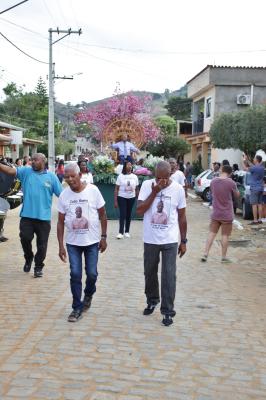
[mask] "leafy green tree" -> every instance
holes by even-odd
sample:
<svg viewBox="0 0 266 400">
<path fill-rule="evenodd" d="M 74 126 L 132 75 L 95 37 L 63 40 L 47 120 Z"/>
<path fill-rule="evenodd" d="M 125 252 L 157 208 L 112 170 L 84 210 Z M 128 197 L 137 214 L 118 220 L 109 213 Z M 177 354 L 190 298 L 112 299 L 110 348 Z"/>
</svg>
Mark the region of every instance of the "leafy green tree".
<svg viewBox="0 0 266 400">
<path fill-rule="evenodd" d="M 60 154 L 64 154 L 66 156 L 70 155 L 74 152 L 75 146 L 74 142 L 69 142 L 65 141 L 61 138 L 56 138 L 55 141 L 55 153 L 56 155 Z M 47 156 L 48 156 L 48 140 L 46 139 L 43 144 L 39 145 L 38 147 L 38 151 L 41 152 Z"/>
<path fill-rule="evenodd" d="M 168 115 L 172 117 L 176 120 L 191 120 L 191 108 L 192 100 L 188 98 L 176 97 L 174 96 L 169 98 L 167 103 L 165 106 L 168 112 Z"/>
<path fill-rule="evenodd" d="M 230 148 L 239 149 L 246 153 L 249 158 L 253 158 L 259 148 L 260 149 L 266 150 L 266 106 L 257 106 L 259 107 L 249 108 L 243 112 L 223 113 L 218 116 L 213 123 L 210 130 L 210 136 L 214 147 L 223 149 Z"/>
<path fill-rule="evenodd" d="M 172 117 L 165 115 L 161 116 L 159 116 L 154 119 L 155 123 L 160 129 L 164 134 L 169 134 L 173 135 L 176 134 L 177 129 L 176 124 L 176 122 Z"/>
<path fill-rule="evenodd" d="M 163 156 L 166 158 L 173 157 L 177 159 L 190 151 L 190 145 L 186 141 L 177 137 L 176 128 L 176 121 L 172 118 L 168 116 L 160 116 L 155 119 L 155 124 L 159 127 L 161 131 L 161 135 L 160 139 L 156 142 L 150 142 L 147 147 L 147 151 L 149 151 L 152 155 L 157 156 Z"/>
<path fill-rule="evenodd" d="M 4 89 L 3 87 L 3 92 L 4 92 L 6 96 L 15 96 L 22 92 L 21 88 L 17 88 L 17 87 L 16 83 L 12 82 L 8 84 L 7 85 Z"/>
<path fill-rule="evenodd" d="M 6 99 L 0 105 L 0 111 L 2 118 L 5 118 L 13 124 L 22 126 L 27 129 L 27 136 L 33 138 L 39 138 L 47 135 L 48 108 L 48 104 L 44 104 L 44 99 L 34 92 L 28 92 L 24 93 L 22 89 L 17 87 L 15 83 L 11 82 L 3 90 L 6 95 Z"/>
</svg>

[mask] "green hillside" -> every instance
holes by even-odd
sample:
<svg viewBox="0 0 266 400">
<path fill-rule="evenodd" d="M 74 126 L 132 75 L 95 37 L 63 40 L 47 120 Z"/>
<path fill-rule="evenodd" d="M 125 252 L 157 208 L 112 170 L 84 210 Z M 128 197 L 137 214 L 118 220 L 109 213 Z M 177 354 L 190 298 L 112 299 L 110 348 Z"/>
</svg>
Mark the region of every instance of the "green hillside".
<svg viewBox="0 0 266 400">
<path fill-rule="evenodd" d="M 64 128 L 64 136 L 67 138 L 71 137 L 74 133 L 74 117 L 76 113 L 85 108 L 89 108 L 94 106 L 100 103 L 107 98 L 96 101 L 87 103 L 88 102 L 83 101 L 79 104 L 73 105 L 69 103 L 68 104 L 64 104 L 57 102 L 55 104 L 55 115 L 58 120 L 63 124 Z M 160 115 L 165 115 L 168 111 L 163 107 L 166 105 L 169 98 L 174 96 L 179 97 L 187 97 L 187 90 L 186 85 L 178 90 L 170 92 L 167 88 L 164 93 L 158 93 L 143 91 L 132 91 L 131 93 L 137 96 L 151 95 L 152 99 L 152 114 L 155 118 Z"/>
</svg>

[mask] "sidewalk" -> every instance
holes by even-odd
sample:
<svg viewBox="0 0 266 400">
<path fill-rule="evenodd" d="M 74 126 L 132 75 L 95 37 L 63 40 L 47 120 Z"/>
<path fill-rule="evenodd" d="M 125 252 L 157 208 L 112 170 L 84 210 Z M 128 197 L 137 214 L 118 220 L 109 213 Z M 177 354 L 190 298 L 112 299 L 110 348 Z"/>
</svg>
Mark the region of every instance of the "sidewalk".
<svg viewBox="0 0 266 400">
<path fill-rule="evenodd" d="M 71 308 L 71 298 L 69 286 L 69 268 L 59 260 L 56 233 L 56 215 L 55 211 L 43 279 L 35 279 L 21 270 L 24 263 L 18 235 L 18 209 L 10 211 L 5 224 L 5 234 L 10 240 L 0 244 L 0 301 L 1 313 L 0 336 L 0 398 L 4 400 L 24 399 L 81 400 L 133 400 L 156 399 L 195 400 L 266 400 L 266 324 L 265 319 L 266 259 L 265 236 L 256 235 L 246 228 L 242 231 L 234 230 L 232 239 L 251 238 L 248 247 L 230 247 L 229 254 L 234 264 L 224 265 L 220 264 L 220 249 L 218 241 L 214 244 L 207 264 L 203 264 L 199 261 L 207 234 L 209 221 L 209 210 L 196 199 L 189 199 L 188 211 L 189 229 L 188 251 L 182 260 L 178 260 L 178 274 L 175 321 L 171 327 L 162 327 L 159 309 L 148 317 L 141 315 L 145 304 L 141 232 L 142 222 L 134 221 L 132 225 L 132 239 L 116 240 L 118 221 L 110 221 L 108 229 L 108 251 L 100 256 L 98 285 L 91 309 L 78 323 L 72 324 L 66 321 Z"/>
</svg>

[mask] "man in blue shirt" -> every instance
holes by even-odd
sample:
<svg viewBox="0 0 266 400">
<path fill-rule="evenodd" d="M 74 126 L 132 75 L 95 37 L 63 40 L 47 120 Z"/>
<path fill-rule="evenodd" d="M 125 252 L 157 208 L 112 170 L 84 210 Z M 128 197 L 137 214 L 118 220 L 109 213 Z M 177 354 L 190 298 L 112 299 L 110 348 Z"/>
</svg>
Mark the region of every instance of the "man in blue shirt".
<svg viewBox="0 0 266 400">
<path fill-rule="evenodd" d="M 126 161 L 133 162 L 133 160 L 131 156 L 131 153 L 134 152 L 138 154 L 140 153 L 139 149 L 135 147 L 132 143 L 128 141 L 128 136 L 125 132 L 122 136 L 122 140 L 116 143 L 111 145 L 112 148 L 118 151 L 118 158 L 120 162 L 120 164 L 122 164 Z"/>
<path fill-rule="evenodd" d="M 35 265 L 34 272 L 34 277 L 42 277 L 42 270 L 44 266 L 44 261 L 46 256 L 48 240 L 51 226 L 51 210 L 53 193 L 58 197 L 62 190 L 61 184 L 55 174 L 46 170 L 46 156 L 40 153 L 38 153 L 32 156 L 32 166 L 14 168 L 6 165 L 0 164 L 0 171 L 10 175 L 16 176 L 21 182 L 23 193 L 23 202 L 20 214 L 21 219 L 20 224 L 20 238 L 25 260 L 24 268 L 24 272 L 29 272 L 34 258 Z M 32 249 L 32 241 L 36 234 L 37 251 L 34 257 Z"/>
<path fill-rule="evenodd" d="M 262 162 L 262 158 L 260 155 L 256 155 L 253 161 L 253 164 L 249 162 L 246 156 L 244 155 L 243 169 L 250 172 L 251 176 L 250 181 L 250 204 L 252 205 L 253 217 L 252 225 L 261 224 L 262 222 L 262 209 L 263 197 L 264 183 L 263 181 L 265 170 L 264 166 Z"/>
</svg>

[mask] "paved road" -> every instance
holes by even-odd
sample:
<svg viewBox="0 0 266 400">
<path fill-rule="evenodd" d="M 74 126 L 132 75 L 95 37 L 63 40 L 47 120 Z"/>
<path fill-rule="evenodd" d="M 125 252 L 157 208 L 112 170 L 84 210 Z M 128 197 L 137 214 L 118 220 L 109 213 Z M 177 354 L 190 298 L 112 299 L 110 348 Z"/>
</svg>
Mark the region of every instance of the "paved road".
<svg viewBox="0 0 266 400">
<path fill-rule="evenodd" d="M 208 264 L 201 264 L 199 260 L 207 232 L 209 210 L 198 200 L 190 200 L 188 209 L 189 229 L 189 240 L 188 253 L 178 264 L 178 276 L 176 306 L 177 313 L 174 325 L 168 328 L 161 325 L 161 316 L 157 309 L 152 316 L 146 317 L 141 314 L 144 307 L 141 229 L 142 222 L 133 222 L 131 239 L 116 241 L 117 221 L 109 222 L 109 250 L 100 257 L 98 289 L 91 310 L 76 325 L 67 322 L 71 302 L 68 267 L 62 264 L 57 257 L 57 245 L 54 222 L 49 244 L 49 251 L 44 277 L 40 279 L 33 279 L 32 274 L 22 273 L 23 258 L 18 238 L 18 210 L 11 210 L 6 221 L 6 234 L 11 240 L 0 244 L 0 301 L 1 313 L 0 336 L 0 399 L 10 399 L 119 400 L 165 399 L 188 400 L 266 400 L 266 324 L 265 319 L 266 259 L 265 236 L 248 229 L 234 231 L 233 239 L 249 238 L 248 247 L 231 247 L 229 253 L 235 263 L 221 266 L 219 242 L 215 243 Z"/>
</svg>

